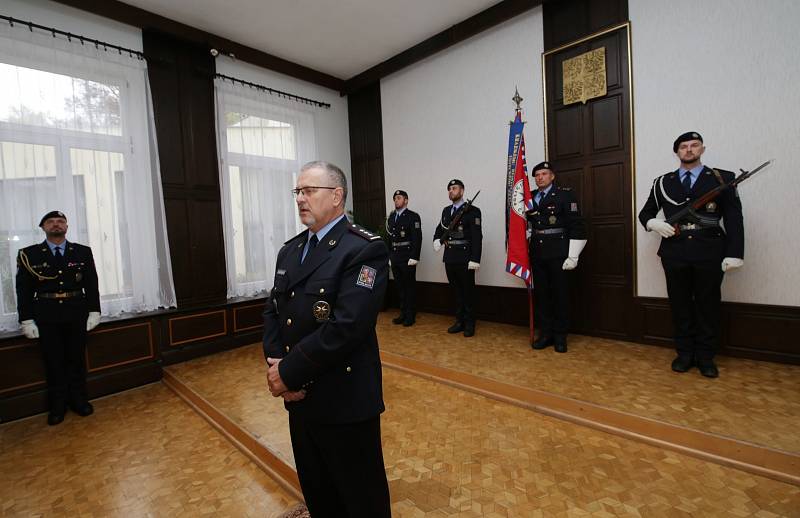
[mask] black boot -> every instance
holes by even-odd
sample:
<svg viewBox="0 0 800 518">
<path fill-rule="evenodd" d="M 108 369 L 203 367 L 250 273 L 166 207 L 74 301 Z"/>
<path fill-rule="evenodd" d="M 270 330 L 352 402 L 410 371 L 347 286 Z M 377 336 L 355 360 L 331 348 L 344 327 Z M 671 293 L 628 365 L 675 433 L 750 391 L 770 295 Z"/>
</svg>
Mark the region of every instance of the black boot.
<svg viewBox="0 0 800 518">
<path fill-rule="evenodd" d="M 693 357 L 689 355 L 683 355 L 679 354 L 673 361 L 671 365 L 672 370 L 676 372 L 682 373 L 686 372 L 691 369 L 694 364 Z"/>
<path fill-rule="evenodd" d="M 402 312 L 400 315 L 392 319 L 392 323 L 398 325 L 403 323 L 405 319 L 404 315 Z"/>
<path fill-rule="evenodd" d="M 537 350 L 541 350 L 546 348 L 552 345 L 553 341 L 551 336 L 545 335 L 541 335 L 532 345 L 532 349 Z"/>
<path fill-rule="evenodd" d="M 470 337 L 474 336 L 475 332 L 475 323 L 476 322 L 472 321 L 470 322 L 466 322 L 464 326 L 464 330 L 463 333 L 465 337 Z"/>
<path fill-rule="evenodd" d="M 561 335 L 554 338 L 554 348 L 557 353 L 567 353 L 567 341 L 565 335 Z"/>
<path fill-rule="evenodd" d="M 452 326 L 448 328 L 447 332 L 451 334 L 459 333 L 460 332 L 464 331 L 464 326 L 463 322 L 459 321 L 456 321 Z"/>
</svg>

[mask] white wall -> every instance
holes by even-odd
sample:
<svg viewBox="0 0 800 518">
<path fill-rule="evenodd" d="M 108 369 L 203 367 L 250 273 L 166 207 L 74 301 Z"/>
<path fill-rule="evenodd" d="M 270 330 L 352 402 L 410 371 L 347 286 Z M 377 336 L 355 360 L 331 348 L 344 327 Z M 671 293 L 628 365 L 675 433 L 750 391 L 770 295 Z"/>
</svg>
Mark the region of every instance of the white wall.
<svg viewBox="0 0 800 518">
<path fill-rule="evenodd" d="M 678 166 L 671 148 L 676 136 L 691 129 L 702 133 L 707 149 L 702 161 L 707 165 L 735 171 L 752 168 L 773 157 L 777 163 L 745 183 L 739 189 L 744 208 L 745 232 L 745 267 L 725 276 L 722 299 L 730 301 L 795 306 L 800 304 L 800 235 L 797 212 L 800 189 L 800 70 L 797 29 L 800 18 L 800 3 L 795 0 L 678 0 L 667 2 L 656 0 L 630 0 L 629 11 L 632 27 L 636 161 L 636 211 L 645 203 L 653 178 Z M 666 297 L 663 271 L 656 255 L 659 239 L 637 224 L 638 293 L 642 296 Z"/>
<path fill-rule="evenodd" d="M 482 210 L 484 239 L 481 266 L 476 278 L 477 284 L 522 287 L 522 281 L 505 272 L 505 186 L 509 125 L 514 115 L 514 104 L 511 100 L 516 85 L 523 99 L 523 120 L 527 120 L 525 131 L 528 160 L 530 167 L 543 159 L 544 151 L 541 67 L 542 39 L 542 11 L 539 7 L 383 79 L 381 85 L 384 160 L 387 212 L 393 208 L 392 195 L 396 188 L 409 192 L 409 207 L 421 214 L 424 241 L 417 279 L 424 281 L 447 282 L 440 252 L 435 255 L 431 246 L 434 229 L 439 222 L 442 208 L 449 203 L 446 185 L 451 178 L 460 178 L 465 184 L 468 198 L 482 190 L 476 204 Z"/>
<path fill-rule="evenodd" d="M 243 62 L 220 56 L 216 62 L 218 73 L 234 77 L 300 96 L 332 104 L 330 108 L 314 108 L 316 133 L 315 137 L 318 154 L 318 159 L 330 162 L 342 168 L 348 178 L 348 183 L 351 183 L 348 113 L 347 98 L 340 96 L 338 92 Z M 347 207 L 352 207 L 352 196 L 348 196 Z"/>
<path fill-rule="evenodd" d="M 106 18 L 90 14 L 84 11 L 46 0 L 0 0 L 0 14 L 39 24 L 103 41 L 134 50 L 141 51 L 143 47 L 142 42 L 141 31 L 137 28 L 116 22 Z"/>
</svg>

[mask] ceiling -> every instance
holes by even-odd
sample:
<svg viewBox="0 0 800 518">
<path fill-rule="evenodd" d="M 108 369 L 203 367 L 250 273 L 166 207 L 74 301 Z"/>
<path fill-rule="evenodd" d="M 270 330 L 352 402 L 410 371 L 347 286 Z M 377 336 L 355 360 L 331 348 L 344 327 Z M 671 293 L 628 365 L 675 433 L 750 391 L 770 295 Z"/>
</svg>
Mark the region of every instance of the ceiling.
<svg viewBox="0 0 800 518">
<path fill-rule="evenodd" d="M 128 4 L 339 78 L 347 79 L 496 4 L 500 0 L 230 0 L 223 2 L 216 0 L 121 0 Z"/>
</svg>

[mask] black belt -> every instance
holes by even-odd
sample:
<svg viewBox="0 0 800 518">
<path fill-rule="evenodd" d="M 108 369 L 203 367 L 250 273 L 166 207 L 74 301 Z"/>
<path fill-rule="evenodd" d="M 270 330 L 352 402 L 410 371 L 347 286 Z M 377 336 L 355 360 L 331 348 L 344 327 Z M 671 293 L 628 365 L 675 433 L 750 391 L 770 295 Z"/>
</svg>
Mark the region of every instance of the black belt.
<svg viewBox="0 0 800 518">
<path fill-rule="evenodd" d="M 534 233 L 538 235 L 545 235 L 560 234 L 565 232 L 567 230 L 564 228 L 548 228 L 550 229 L 546 229 L 538 230 L 539 229 L 534 230 Z"/>
<path fill-rule="evenodd" d="M 392 245 L 393 248 L 401 247 L 406 246 L 411 246 L 412 244 L 413 243 L 409 241 L 406 241 L 402 242 L 393 242 Z"/>
<path fill-rule="evenodd" d="M 62 292 L 54 293 L 51 292 L 47 293 L 36 293 L 36 298 L 45 299 L 66 299 L 78 297 L 83 295 L 83 290 L 77 290 L 75 291 Z"/>
</svg>

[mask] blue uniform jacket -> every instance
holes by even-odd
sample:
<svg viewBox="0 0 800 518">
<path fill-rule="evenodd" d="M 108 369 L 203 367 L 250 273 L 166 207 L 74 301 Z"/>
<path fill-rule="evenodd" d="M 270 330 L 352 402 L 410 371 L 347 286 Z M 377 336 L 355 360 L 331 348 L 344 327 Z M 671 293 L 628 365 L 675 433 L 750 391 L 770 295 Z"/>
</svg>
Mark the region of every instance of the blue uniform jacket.
<svg viewBox="0 0 800 518">
<path fill-rule="evenodd" d="M 375 326 L 388 281 L 388 249 L 380 237 L 342 219 L 323 238 L 300 265 L 300 258 L 308 235 L 307 231 L 286 242 L 278 255 L 274 286 L 265 307 L 263 348 L 265 357 L 282 358 L 279 370 L 282 379 L 290 390 L 306 389 L 307 395 L 302 401 L 286 403 L 287 410 L 299 418 L 322 423 L 342 423 L 362 421 L 376 416 L 384 410 L 382 394 L 382 374 Z"/>
</svg>

